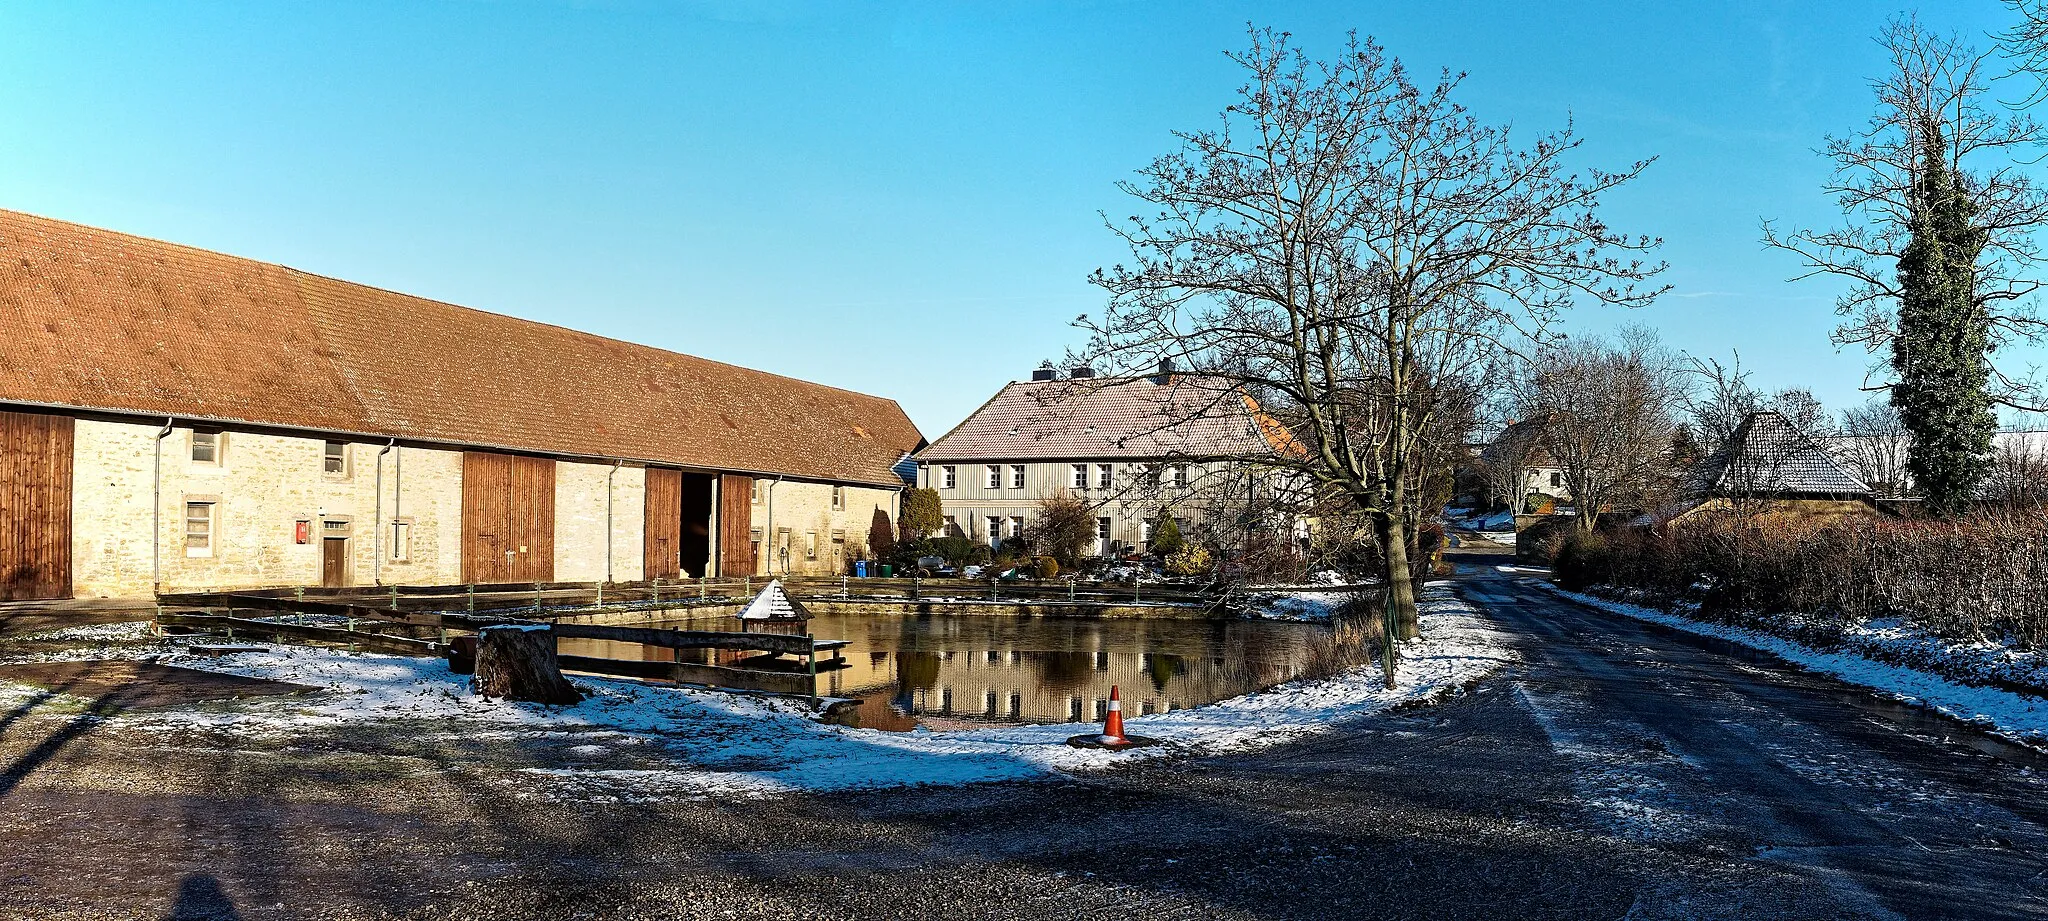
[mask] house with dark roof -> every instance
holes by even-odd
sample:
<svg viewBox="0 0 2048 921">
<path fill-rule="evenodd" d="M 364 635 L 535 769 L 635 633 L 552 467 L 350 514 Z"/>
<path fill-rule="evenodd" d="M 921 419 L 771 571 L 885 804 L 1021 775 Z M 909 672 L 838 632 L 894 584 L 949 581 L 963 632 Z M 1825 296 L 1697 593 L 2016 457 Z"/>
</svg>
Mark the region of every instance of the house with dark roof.
<svg viewBox="0 0 2048 921">
<path fill-rule="evenodd" d="M 637 580 L 764 572 L 833 572 L 858 552 L 877 508 L 894 517 L 904 462 L 924 441 L 895 401 L 198 249 L 15 212 L 0 211 L 0 598 L 44 598 L 270 586 Z"/>
<path fill-rule="evenodd" d="M 1826 446 L 1804 433 L 1778 412 L 1767 410 L 1750 413 L 1721 446 L 1695 466 L 1683 484 L 1681 501 L 1657 516 L 1664 520 L 1679 520 L 1700 514 L 1746 508 L 1811 519 L 1874 514 L 1879 510 L 1871 488 L 1849 470 Z"/>
<path fill-rule="evenodd" d="M 949 524 L 963 535 L 996 546 L 1022 535 L 1042 499 L 1063 492 L 1085 499 L 1098 515 L 1094 553 L 1105 556 L 1121 548 L 1144 550 L 1164 517 L 1172 516 L 1185 532 L 1215 525 L 1208 516 L 1226 507 L 1237 512 L 1277 487 L 1273 477 L 1243 459 L 1287 448 L 1290 436 L 1239 389 L 1211 377 L 1174 372 L 1169 363 L 1152 375 L 1097 377 L 1088 368 L 1072 368 L 1064 378 L 1050 366 L 1036 370 L 1031 380 L 1011 382 L 955 427 L 917 454 L 918 485 L 937 490 Z"/>
</svg>

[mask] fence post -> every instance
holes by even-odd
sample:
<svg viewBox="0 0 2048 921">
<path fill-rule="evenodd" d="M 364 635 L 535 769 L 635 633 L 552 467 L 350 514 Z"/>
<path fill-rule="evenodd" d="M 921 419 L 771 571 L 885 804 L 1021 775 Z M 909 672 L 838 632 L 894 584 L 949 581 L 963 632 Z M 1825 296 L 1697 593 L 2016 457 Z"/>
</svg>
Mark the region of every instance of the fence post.
<svg viewBox="0 0 2048 921">
<path fill-rule="evenodd" d="M 700 577 L 700 601 L 708 599 L 708 577 Z"/>
<path fill-rule="evenodd" d="M 534 597 L 537 615 L 541 614 L 543 610 L 540 584 L 535 582 Z"/>
<path fill-rule="evenodd" d="M 596 595 L 596 607 L 601 611 L 603 604 L 603 598 L 604 582 L 600 580 L 597 584 Z"/>
<path fill-rule="evenodd" d="M 661 587 L 661 581 L 658 577 L 653 580 L 653 600 L 658 603 L 661 599 L 660 591 Z"/>
<path fill-rule="evenodd" d="M 467 584 L 467 596 L 468 600 L 467 605 L 469 614 L 474 614 L 475 610 L 475 591 L 474 582 Z"/>
<path fill-rule="evenodd" d="M 399 610 L 398 589 L 396 585 L 392 585 L 390 590 L 391 596 L 391 610 L 395 611 Z"/>
</svg>

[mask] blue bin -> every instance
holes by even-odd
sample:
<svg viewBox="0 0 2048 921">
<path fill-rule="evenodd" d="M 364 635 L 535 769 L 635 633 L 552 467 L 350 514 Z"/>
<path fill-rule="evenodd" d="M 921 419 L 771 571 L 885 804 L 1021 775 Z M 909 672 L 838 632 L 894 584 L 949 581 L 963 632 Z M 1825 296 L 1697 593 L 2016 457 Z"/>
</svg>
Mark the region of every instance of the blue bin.
<svg viewBox="0 0 2048 921">
<path fill-rule="evenodd" d="M 867 577 L 868 565 L 867 561 L 860 560 L 855 562 L 855 576 L 861 578 Z"/>
</svg>

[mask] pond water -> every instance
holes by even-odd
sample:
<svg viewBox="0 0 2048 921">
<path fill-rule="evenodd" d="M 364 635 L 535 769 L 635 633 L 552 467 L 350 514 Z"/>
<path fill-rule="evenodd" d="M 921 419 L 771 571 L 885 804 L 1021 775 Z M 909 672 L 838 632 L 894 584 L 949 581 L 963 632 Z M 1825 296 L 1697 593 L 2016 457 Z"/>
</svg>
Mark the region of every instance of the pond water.
<svg viewBox="0 0 2048 921">
<path fill-rule="evenodd" d="M 816 639 L 848 639 L 841 664 L 820 664 L 817 694 L 858 700 L 857 725 L 884 730 L 947 729 L 993 724 L 1058 723 L 1101 719 L 1112 686 L 1120 687 L 1126 714 L 1132 716 L 1191 708 L 1370 660 L 1372 624 L 1110 618 L 1054 618 L 993 615 L 834 615 L 814 616 L 807 627 Z M 562 639 L 562 653 L 632 659 L 667 659 L 675 654 L 668 650 L 614 642 Z M 737 665 L 736 653 L 684 649 L 680 661 Z M 701 630 L 734 630 L 733 619 L 660 622 L 648 625 Z"/>
</svg>

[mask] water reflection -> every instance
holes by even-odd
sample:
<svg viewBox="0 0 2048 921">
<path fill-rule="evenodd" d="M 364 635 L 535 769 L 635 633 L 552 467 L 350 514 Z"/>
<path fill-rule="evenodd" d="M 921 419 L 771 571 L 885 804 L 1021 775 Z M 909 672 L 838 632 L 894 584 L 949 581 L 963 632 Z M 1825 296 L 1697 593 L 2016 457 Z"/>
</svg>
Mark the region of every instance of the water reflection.
<svg viewBox="0 0 2048 921">
<path fill-rule="evenodd" d="M 863 727 L 892 730 L 961 728 L 970 725 L 1067 722 L 1102 718 L 1111 686 L 1122 686 L 1126 713 L 1136 716 L 1185 709 L 1370 660 L 1373 651 L 1370 624 L 1306 624 L 1281 622 L 1054 618 L 970 615 L 834 615 L 818 616 L 808 623 L 814 637 L 850 639 L 843 666 L 818 673 L 817 694 L 860 700 L 854 719 Z M 673 651 L 627 644 L 563 640 L 563 652 L 619 658 L 669 659 Z M 732 653 L 686 649 L 680 660 L 733 665 Z M 732 629 L 730 624 L 698 620 L 666 624 L 697 629 Z"/>
</svg>

